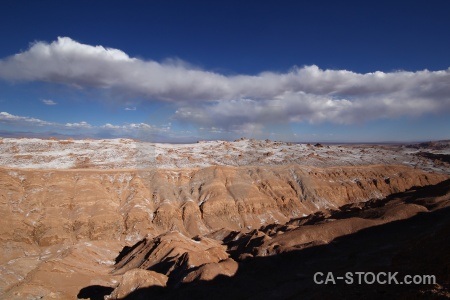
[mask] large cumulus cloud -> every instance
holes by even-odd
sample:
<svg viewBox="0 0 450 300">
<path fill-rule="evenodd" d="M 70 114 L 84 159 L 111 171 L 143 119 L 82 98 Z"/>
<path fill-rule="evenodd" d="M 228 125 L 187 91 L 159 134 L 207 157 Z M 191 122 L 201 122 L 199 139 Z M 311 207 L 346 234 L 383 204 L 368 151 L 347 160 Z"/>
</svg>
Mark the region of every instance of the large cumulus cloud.
<svg viewBox="0 0 450 300">
<path fill-rule="evenodd" d="M 373 119 L 419 115 L 427 113 L 450 113 L 450 69 L 438 71 L 425 70 L 413 72 L 402 71 L 388 72 L 377 72 L 361 74 L 345 70 L 323 70 L 315 65 L 292 69 L 285 73 L 264 72 L 256 75 L 239 75 L 229 76 L 199 69 L 178 61 L 160 63 L 155 61 L 132 58 L 120 50 L 82 44 L 66 37 L 61 37 L 52 43 L 38 42 L 32 44 L 28 50 L 0 60 L 0 78 L 15 81 L 42 81 L 84 87 L 111 89 L 118 93 L 139 95 L 143 99 L 150 101 L 166 101 L 174 103 L 179 108 L 174 115 L 176 119 L 204 126 L 212 126 L 228 129 L 238 126 L 250 126 L 280 120 L 288 122 L 319 122 L 350 123 Z"/>
</svg>

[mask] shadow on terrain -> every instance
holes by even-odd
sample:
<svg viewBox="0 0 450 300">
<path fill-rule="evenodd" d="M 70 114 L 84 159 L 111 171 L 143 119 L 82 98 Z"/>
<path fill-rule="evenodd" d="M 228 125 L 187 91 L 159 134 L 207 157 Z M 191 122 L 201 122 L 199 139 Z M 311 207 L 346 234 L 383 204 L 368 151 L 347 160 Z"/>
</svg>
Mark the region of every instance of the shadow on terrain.
<svg viewBox="0 0 450 300">
<path fill-rule="evenodd" d="M 446 180 L 438 184 L 429 186 L 419 187 L 413 187 L 406 191 L 392 194 L 382 199 L 375 199 L 363 202 L 347 204 L 339 207 L 339 210 L 332 210 L 329 217 L 324 216 L 323 212 L 319 212 L 313 215 L 304 225 L 312 225 L 322 221 L 326 218 L 331 219 L 344 219 L 354 217 L 359 217 L 370 218 L 371 216 L 366 214 L 367 210 L 373 211 L 377 210 L 369 210 L 380 208 L 384 206 L 388 203 L 394 200 L 399 200 L 404 203 L 408 204 L 413 203 L 421 205 L 430 210 L 437 208 L 437 204 L 434 198 L 445 196 L 450 190 L 450 180 Z M 375 213 L 373 218 L 377 218 L 379 216 Z M 309 218 L 309 216 L 303 218 Z M 289 221 L 293 222 L 294 220 Z"/>
<path fill-rule="evenodd" d="M 131 252 L 135 249 L 140 245 L 143 243 L 145 243 L 145 239 L 144 239 L 131 246 L 132 247 L 126 246 L 124 247 L 119 254 L 115 259 L 115 262 L 116 264 L 122 260 L 127 254 Z"/>
<path fill-rule="evenodd" d="M 364 229 L 355 233 L 337 238 L 330 243 L 267 257 L 249 258 L 239 262 L 238 272 L 232 277 L 219 276 L 210 281 L 200 281 L 176 286 L 143 288 L 136 290 L 123 299 L 332 299 L 440 299 L 450 297 L 450 206 L 432 212 L 420 213 L 410 218 Z M 435 275 L 437 284 L 420 285 L 364 283 L 358 285 L 358 275 L 354 272 L 398 272 L 396 278 L 400 283 L 405 275 Z M 386 199 L 400 198 L 407 203 L 417 202 L 427 207 L 426 197 L 439 197 L 447 194 L 450 189 L 450 179 L 435 186 L 413 189 L 407 192 L 390 196 Z M 321 272 L 325 275 L 317 277 L 323 281 L 329 271 L 333 273 L 336 284 L 315 284 L 313 279 L 316 272 Z M 360 211 L 349 206 L 340 212 L 336 212 L 333 218 L 346 218 Z M 343 280 L 335 279 L 339 276 L 345 276 L 347 272 L 353 272 L 353 284 L 345 284 Z M 94 291 L 108 288 L 91 286 L 81 290 L 79 295 L 89 296 L 88 291 Z M 375 206 L 384 204 L 375 202 L 366 204 Z M 90 294 L 91 299 L 103 299 L 93 298 L 101 294 Z"/>
<path fill-rule="evenodd" d="M 114 289 L 110 287 L 106 287 L 97 285 L 93 285 L 84 288 L 80 290 L 77 296 L 77 298 L 85 299 L 85 298 L 93 300 L 103 300 L 105 296 L 111 294 Z"/>
<path fill-rule="evenodd" d="M 446 154 L 437 154 L 426 152 L 420 152 L 415 155 L 423 157 L 433 160 L 438 160 L 442 162 L 450 163 L 450 155 Z"/>
</svg>

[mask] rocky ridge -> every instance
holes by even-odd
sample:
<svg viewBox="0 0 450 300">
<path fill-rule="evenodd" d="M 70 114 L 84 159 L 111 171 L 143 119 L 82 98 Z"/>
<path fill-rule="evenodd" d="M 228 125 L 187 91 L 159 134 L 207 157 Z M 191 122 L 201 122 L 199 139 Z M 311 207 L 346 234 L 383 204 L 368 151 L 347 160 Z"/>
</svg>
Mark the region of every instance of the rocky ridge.
<svg viewBox="0 0 450 300">
<path fill-rule="evenodd" d="M 266 167 L 211 167 L 199 169 L 128 171 L 54 170 L 32 170 L 2 169 L 0 173 L 0 183 L 4 188 L 0 193 L 1 216 L 0 220 L 1 228 L 13 227 L 15 232 L 2 232 L 0 239 L 49 246 L 66 241 L 115 239 L 134 242 L 150 234 L 154 236 L 171 230 L 179 232 L 189 237 L 206 234 L 217 229 L 249 230 L 268 224 L 282 224 L 293 218 L 309 215 L 320 210 L 334 208 L 351 203 L 383 198 L 390 194 L 404 191 L 412 187 L 435 184 L 447 178 L 447 175 L 428 173 L 403 166 L 379 166 L 317 168 L 296 166 Z"/>
<path fill-rule="evenodd" d="M 450 174 L 448 162 L 437 159 L 424 157 L 422 153 L 428 153 L 432 156 L 445 157 L 450 156 L 450 147 L 448 141 L 407 145 L 399 145 L 393 144 L 377 145 L 363 144 L 359 145 L 347 144 L 332 144 L 328 145 L 316 144 L 306 144 L 278 142 L 267 140 L 263 141 L 243 138 L 235 141 L 200 141 L 194 144 L 167 144 L 143 142 L 129 139 L 95 140 L 69 140 L 18 138 L 0 138 L 0 166 L 16 168 L 49 169 L 134 169 L 157 168 L 165 169 L 184 168 L 201 168 L 211 166 L 262 166 L 289 165 L 293 164 L 324 168 L 334 166 L 344 166 L 386 164 L 404 165 L 426 170 Z"/>
<path fill-rule="evenodd" d="M 418 187 L 444 184 L 449 177 L 447 148 L 441 145 L 432 149 L 395 146 L 304 145 L 243 139 L 233 142 L 202 142 L 195 145 L 177 145 L 138 143 L 129 140 L 81 141 L 67 141 L 24 139 L 0 139 L 0 170 L 0 299 L 33 299 L 41 297 L 52 299 L 100 298 L 119 299 L 143 295 L 162 295 L 169 298 L 192 286 L 203 287 L 191 296 L 200 296 L 205 282 L 213 282 L 219 278 L 239 278 L 242 267 L 258 258 L 273 257 L 332 243 L 341 236 L 347 236 L 366 229 L 412 218 L 417 215 L 444 209 L 448 206 L 448 190 L 429 199 L 425 197 L 397 200 L 389 197 L 402 192 L 413 193 Z"/>
<path fill-rule="evenodd" d="M 262 296 L 279 299 L 295 295 L 308 298 L 320 290 L 326 289 L 329 296 L 337 292 L 305 281 L 305 277 L 313 277 L 313 272 L 308 267 L 297 270 L 288 261 L 300 255 L 302 250 L 328 244 L 332 241 L 344 236 L 350 236 L 367 228 L 374 228 L 386 224 L 401 224 L 406 219 L 411 225 L 398 229 L 397 236 L 387 245 L 375 243 L 376 247 L 370 248 L 366 245 L 357 244 L 346 248 L 343 253 L 338 253 L 344 258 L 358 255 L 351 265 L 324 258 L 329 264 L 311 261 L 313 271 L 321 271 L 325 269 L 336 272 L 344 270 L 355 271 L 355 265 L 359 264 L 358 270 L 367 265 L 366 256 L 370 257 L 378 255 L 385 257 L 369 258 L 372 270 L 383 266 L 382 270 L 404 271 L 409 267 L 409 272 L 428 272 L 438 277 L 435 285 L 410 287 L 406 289 L 384 287 L 383 293 L 402 297 L 415 298 L 428 294 L 432 299 L 443 295 L 450 296 L 450 281 L 446 271 L 450 266 L 447 250 L 445 233 L 450 229 L 450 224 L 447 219 L 450 206 L 450 179 L 432 188 L 420 188 L 392 195 L 384 199 L 346 205 L 338 209 L 319 212 L 306 217 L 293 219 L 285 224 L 276 225 L 272 224 L 244 233 L 240 231 L 219 230 L 202 237 L 191 239 L 177 232 L 171 232 L 161 235 L 154 239 L 143 239 L 132 247 L 123 250 L 117 259 L 113 274 L 124 273 L 123 278 L 114 291 L 104 299 L 122 299 L 118 295 L 129 296 L 125 299 L 139 299 L 151 296 L 173 299 L 180 297 L 191 299 L 206 299 L 211 296 L 222 299 L 236 298 L 251 298 Z M 418 261 L 423 261 L 416 246 L 404 250 L 405 239 L 410 243 L 416 243 L 409 231 L 420 224 L 424 227 L 416 231 L 417 237 L 437 245 L 441 244 L 444 248 L 436 249 L 440 255 L 434 258 L 431 265 L 408 261 L 408 267 L 404 266 L 406 262 L 401 253 L 417 256 Z M 163 289 L 155 289 L 155 285 L 145 288 L 140 288 L 136 281 L 131 285 L 127 278 L 135 275 L 136 269 L 143 269 L 154 273 L 144 274 L 144 278 L 154 278 L 155 274 L 164 275 Z M 254 263 L 256 258 L 274 257 L 289 254 L 291 258 L 273 271 L 277 273 L 284 272 L 282 280 L 270 274 L 267 263 Z M 413 221 L 437 211 L 435 222 Z M 356 292 L 350 289 L 344 296 L 351 299 L 359 299 L 361 291 Z M 213 282 L 218 277 L 224 285 L 202 285 L 202 282 Z M 247 279 L 252 276 L 256 276 L 261 284 Z M 237 279 L 224 280 L 225 277 L 239 276 Z M 284 285 L 290 281 L 295 281 L 294 285 Z M 312 272 L 307 276 L 303 274 L 298 272 Z M 283 283 L 280 287 L 271 281 Z M 262 276 L 255 275 L 259 272 L 266 274 Z M 371 300 L 374 295 L 367 291 Z M 379 234 L 372 239 L 380 239 Z"/>
</svg>

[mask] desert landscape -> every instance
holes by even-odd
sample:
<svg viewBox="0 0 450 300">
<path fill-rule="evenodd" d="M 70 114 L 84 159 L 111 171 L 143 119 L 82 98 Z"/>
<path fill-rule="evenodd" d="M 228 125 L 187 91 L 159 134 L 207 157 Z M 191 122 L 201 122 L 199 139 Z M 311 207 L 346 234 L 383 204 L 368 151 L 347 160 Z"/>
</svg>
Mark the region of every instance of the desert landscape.
<svg viewBox="0 0 450 300">
<path fill-rule="evenodd" d="M 2 299 L 160 299 L 231 299 L 285 299 L 294 298 L 317 299 L 337 296 L 358 299 L 363 295 L 369 299 L 383 297 L 436 299 L 450 296 L 449 266 L 450 141 L 442 141 L 413 144 L 301 144 L 242 138 L 234 141 L 203 141 L 193 144 L 158 144 L 127 139 L 97 140 L 2 138 L 0 142 L 0 217 L 1 229 L 0 294 Z M 312 276 L 317 271 L 343 273 L 350 271 L 391 271 L 406 274 L 429 274 L 437 276 L 436 285 L 337 285 L 316 285 Z"/>
<path fill-rule="evenodd" d="M 79 0 L 51 1 L 0 1 L 0 255 L 0 300 L 70 299 L 113 300 L 156 299 L 334 299 L 450 299 L 450 38 L 450 1 L 364 1 L 143 1 Z"/>
</svg>

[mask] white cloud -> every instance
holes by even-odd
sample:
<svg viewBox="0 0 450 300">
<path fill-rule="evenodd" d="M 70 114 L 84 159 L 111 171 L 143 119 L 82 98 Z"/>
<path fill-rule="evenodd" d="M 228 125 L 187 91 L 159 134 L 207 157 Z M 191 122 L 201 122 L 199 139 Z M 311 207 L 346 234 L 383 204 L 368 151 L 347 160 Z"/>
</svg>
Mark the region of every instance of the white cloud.
<svg viewBox="0 0 450 300">
<path fill-rule="evenodd" d="M 84 121 L 82 121 L 78 123 L 67 123 L 64 125 L 66 128 L 73 129 L 89 129 L 93 126 Z"/>
<path fill-rule="evenodd" d="M 8 126 L 27 127 L 32 127 L 36 126 L 40 127 L 45 126 L 53 126 L 57 124 L 50 122 L 48 122 L 39 119 L 23 116 L 19 116 L 13 115 L 7 112 L 0 112 L 0 124 L 3 124 Z"/>
<path fill-rule="evenodd" d="M 136 107 L 126 107 L 125 110 L 128 111 L 136 111 Z"/>
<path fill-rule="evenodd" d="M 120 129 L 123 127 L 121 126 L 113 125 L 109 123 L 106 124 L 102 126 L 101 127 L 101 128 L 106 129 Z"/>
<path fill-rule="evenodd" d="M 48 99 L 42 99 L 42 102 L 46 105 L 56 105 L 57 103 L 55 101 Z"/>
<path fill-rule="evenodd" d="M 377 72 L 362 74 L 344 70 L 323 70 L 316 66 L 307 66 L 293 69 L 285 73 L 264 72 L 256 75 L 225 76 L 221 74 L 198 69 L 179 61 L 166 61 L 162 63 L 130 57 L 120 50 L 82 44 L 67 38 L 60 38 L 52 43 L 36 42 L 26 51 L 0 60 L 0 78 L 8 80 L 31 81 L 41 81 L 71 85 L 79 87 L 93 87 L 113 90 L 118 93 L 134 94 L 148 101 L 168 101 L 176 104 L 178 109 L 173 118 L 206 127 L 213 127 L 229 129 L 252 126 L 278 120 L 289 122 L 315 122 L 351 123 L 374 119 L 421 115 L 427 113 L 450 113 L 450 69 L 438 71 L 416 71 Z"/>
<path fill-rule="evenodd" d="M 65 134 L 69 134 L 90 135 L 100 137 L 135 137 L 159 134 L 164 134 L 169 138 L 174 135 L 170 127 L 166 125 L 160 126 L 154 126 L 144 123 L 130 123 L 122 125 L 114 125 L 109 123 L 99 126 L 92 125 L 84 121 L 78 122 L 61 124 L 63 123 L 50 122 L 30 117 L 13 115 L 7 112 L 0 112 L 0 125 L 5 125 L 14 128 L 22 128 L 35 129 L 38 125 L 42 130 L 40 131 L 55 132 Z"/>
</svg>

